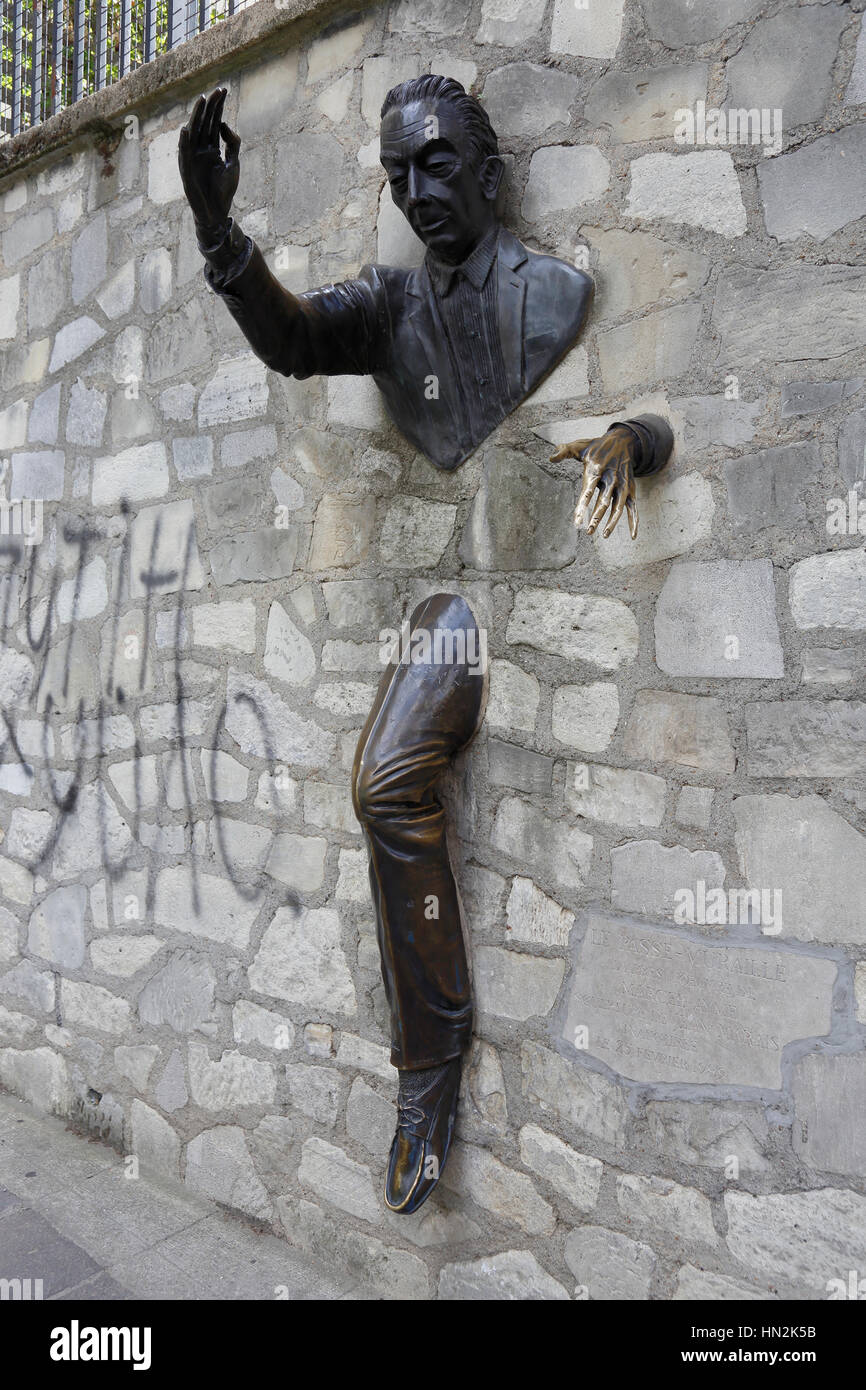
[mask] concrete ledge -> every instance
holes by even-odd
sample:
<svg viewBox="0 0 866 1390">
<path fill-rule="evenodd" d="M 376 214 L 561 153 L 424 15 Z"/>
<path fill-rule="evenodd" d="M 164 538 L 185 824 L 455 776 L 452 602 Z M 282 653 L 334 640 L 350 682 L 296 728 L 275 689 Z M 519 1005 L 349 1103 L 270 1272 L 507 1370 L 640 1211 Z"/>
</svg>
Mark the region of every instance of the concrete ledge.
<svg viewBox="0 0 866 1390">
<path fill-rule="evenodd" d="M 270 48 L 279 49 L 285 44 L 288 30 L 295 44 L 306 30 L 322 30 L 330 24 L 336 29 L 372 7 L 376 0 L 281 0 L 279 7 L 271 0 L 259 1 L 130 73 L 108 87 L 87 96 L 47 120 L 0 144 L 0 192 L 10 177 L 26 166 L 29 170 L 57 152 L 90 141 L 107 155 L 122 137 L 122 117 L 132 110 L 139 114 L 175 95 L 180 97 L 216 76 L 230 58 L 235 63 L 241 54 L 251 61 Z"/>
</svg>

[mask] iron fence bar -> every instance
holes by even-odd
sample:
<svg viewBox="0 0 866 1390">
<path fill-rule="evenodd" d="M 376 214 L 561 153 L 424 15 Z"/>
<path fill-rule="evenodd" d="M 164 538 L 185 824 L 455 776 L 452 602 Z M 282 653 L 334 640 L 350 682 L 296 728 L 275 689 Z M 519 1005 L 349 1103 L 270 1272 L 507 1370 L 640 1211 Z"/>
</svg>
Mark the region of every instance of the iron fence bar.
<svg viewBox="0 0 866 1390">
<path fill-rule="evenodd" d="M 145 0 L 145 14 L 143 58 L 145 62 L 151 61 L 155 53 L 156 27 L 155 23 L 156 15 L 156 0 Z"/>
<path fill-rule="evenodd" d="M 22 0 L 14 0 L 13 21 L 13 35 L 12 52 L 13 56 L 12 89 L 12 135 L 17 134 L 21 129 L 22 75 L 22 45 L 23 7 Z"/>
<path fill-rule="evenodd" d="M 131 63 L 131 12 L 129 0 L 122 0 L 121 9 L 120 43 L 119 56 L 119 70 L 120 76 L 124 76 L 130 71 Z"/>
<path fill-rule="evenodd" d="M 72 74 L 72 102 L 79 100 L 83 94 L 84 60 L 84 36 L 85 0 L 71 0 L 73 7 L 73 51 Z"/>
<path fill-rule="evenodd" d="M 31 50 L 31 87 L 30 124 L 34 125 L 41 120 L 42 91 L 43 87 L 44 42 L 42 0 L 32 0 L 33 6 L 31 31 L 32 35 Z"/>
<path fill-rule="evenodd" d="M 52 32 L 53 46 L 52 90 L 51 95 L 51 113 L 55 114 L 64 106 L 63 93 L 63 81 L 65 74 L 65 54 L 63 25 L 64 17 L 64 7 L 63 0 L 53 0 L 53 28 Z"/>
<path fill-rule="evenodd" d="M 106 0 L 99 0 L 96 39 L 95 90 L 101 90 L 106 84 L 107 46 L 107 5 Z"/>
</svg>

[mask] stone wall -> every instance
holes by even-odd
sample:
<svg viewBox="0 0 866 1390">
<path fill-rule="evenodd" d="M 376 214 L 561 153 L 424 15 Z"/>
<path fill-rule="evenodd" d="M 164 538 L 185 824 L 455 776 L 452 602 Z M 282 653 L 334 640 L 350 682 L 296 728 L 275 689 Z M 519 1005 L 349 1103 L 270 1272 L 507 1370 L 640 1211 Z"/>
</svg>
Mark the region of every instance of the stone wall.
<svg viewBox="0 0 866 1390">
<path fill-rule="evenodd" d="M 0 772 L 0 1083 L 89 1129 L 153 1169 L 360 1271 L 381 1297 L 840 1298 L 866 1276 L 866 705 L 863 685 L 866 361 L 866 38 L 857 4 L 666 0 L 406 0 L 347 13 L 328 30 L 224 66 L 228 120 L 242 135 L 238 217 L 291 290 L 350 276 L 365 262 L 418 260 L 377 164 L 377 112 L 391 84 L 427 69 L 456 76 L 484 98 L 508 161 L 504 219 L 529 245 L 591 268 L 598 288 L 588 330 L 561 367 L 456 474 L 439 474 L 389 426 L 369 380 L 292 380 L 265 370 L 205 282 L 177 172 L 176 141 L 195 93 L 169 87 L 127 113 L 116 146 L 95 138 L 5 181 L 2 202 L 0 447 L 7 506 L 1 686 L 7 733 Z M 464 592 L 489 634 L 490 698 L 484 728 L 447 781 L 479 1010 L 454 1151 L 439 1191 L 415 1218 L 389 1217 L 380 1200 L 395 1089 L 362 846 L 347 787 L 354 744 L 380 675 L 379 634 L 440 588 Z M 671 466 L 639 487 L 640 537 L 589 538 L 572 530 L 575 467 L 548 462 L 552 448 L 644 406 L 669 416 L 678 440 Z M 699 107 L 766 109 L 765 143 L 681 144 L 682 108 L 713 124 Z M 44 502 L 42 541 L 18 530 Z"/>
</svg>

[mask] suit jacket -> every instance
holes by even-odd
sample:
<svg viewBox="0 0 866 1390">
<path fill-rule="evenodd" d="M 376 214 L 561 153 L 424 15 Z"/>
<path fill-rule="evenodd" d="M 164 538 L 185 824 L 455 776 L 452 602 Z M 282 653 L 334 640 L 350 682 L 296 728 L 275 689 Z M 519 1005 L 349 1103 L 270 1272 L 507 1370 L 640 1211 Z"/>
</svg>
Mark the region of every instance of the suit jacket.
<svg viewBox="0 0 866 1390">
<path fill-rule="evenodd" d="M 222 297 L 256 353 L 273 370 L 303 379 L 315 374 L 372 374 L 382 394 L 388 413 L 407 439 L 440 469 L 454 469 L 469 456 L 485 436 L 461 439 L 453 368 L 437 312 L 434 291 L 425 265 L 411 270 L 366 264 L 355 279 L 292 296 L 270 271 L 259 248 L 248 240 L 241 270 L 223 276 L 208 263 L 204 273 L 209 285 Z M 571 347 L 583 326 L 592 298 L 594 284 L 586 273 L 557 258 L 533 253 L 503 226 L 500 233 L 495 266 L 500 337 L 509 394 L 501 403 L 500 421 L 530 393 Z M 438 379 L 438 394 L 431 395 L 430 377 Z M 240 229 L 235 226 L 234 239 L 238 245 Z"/>
</svg>

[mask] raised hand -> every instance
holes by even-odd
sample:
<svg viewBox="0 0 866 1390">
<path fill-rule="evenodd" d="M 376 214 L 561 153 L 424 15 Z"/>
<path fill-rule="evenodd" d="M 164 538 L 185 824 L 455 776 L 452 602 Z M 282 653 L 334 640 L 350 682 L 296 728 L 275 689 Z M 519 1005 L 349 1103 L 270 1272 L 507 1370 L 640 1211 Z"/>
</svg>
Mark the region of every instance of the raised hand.
<svg viewBox="0 0 866 1390">
<path fill-rule="evenodd" d="M 575 524 L 579 529 L 585 522 L 588 534 L 594 533 L 610 507 L 610 516 L 601 534 L 606 538 L 610 535 L 625 509 L 632 540 L 637 537 L 638 525 L 633 466 L 641 446 L 632 431 L 621 426 L 614 426 L 605 435 L 592 439 L 580 439 L 564 445 L 549 459 L 552 463 L 572 457 L 583 464 L 583 482 L 574 517 Z"/>
<path fill-rule="evenodd" d="M 180 130 L 178 156 L 181 180 L 197 226 L 202 230 L 213 233 L 225 227 L 239 179 L 239 159 L 240 137 L 221 119 L 227 92 L 227 88 L 216 88 L 207 99 L 202 95 L 198 98 L 187 124 Z M 225 160 L 221 155 L 220 136 L 225 140 L 226 150 Z"/>
</svg>

